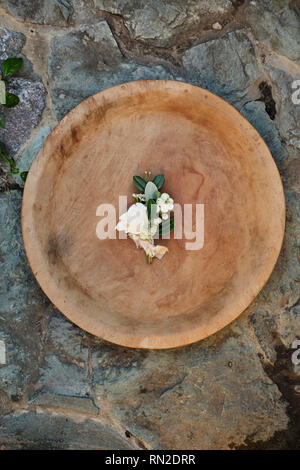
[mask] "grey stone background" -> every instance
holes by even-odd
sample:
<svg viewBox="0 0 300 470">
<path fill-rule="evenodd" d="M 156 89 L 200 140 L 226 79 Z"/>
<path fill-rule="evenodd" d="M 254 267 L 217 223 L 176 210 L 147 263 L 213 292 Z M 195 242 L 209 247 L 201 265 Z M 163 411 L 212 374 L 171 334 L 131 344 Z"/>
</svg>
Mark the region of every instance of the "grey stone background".
<svg viewBox="0 0 300 470">
<path fill-rule="evenodd" d="M 187 449 L 300 449 L 300 365 L 292 365 L 292 341 L 300 337 L 299 268 L 300 224 L 299 180 L 300 170 L 300 106 L 292 103 L 293 81 L 300 78 L 300 4 L 298 0 L 260 0 L 254 1 L 198 0 L 1 0 L 0 5 L 0 60 L 16 55 L 24 57 L 24 67 L 10 82 L 10 87 L 20 96 L 20 105 L 6 112 L 7 128 L 0 131 L 0 140 L 5 141 L 20 170 L 27 170 L 51 130 L 66 113 L 87 96 L 118 83 L 145 78 L 182 80 L 208 88 L 236 106 L 258 130 L 269 146 L 277 163 L 284 184 L 287 206 L 286 234 L 281 255 L 269 282 L 255 301 L 234 323 L 208 339 L 187 347 L 165 351 L 132 350 L 110 344 L 94 337 L 77 328 L 56 310 L 39 288 L 26 261 L 20 229 L 20 212 L 22 197 L 22 181 L 8 174 L 7 167 L 2 163 L 0 175 L 0 339 L 6 346 L 6 364 L 0 364 L 0 449 L 136 449 L 140 448 Z"/>
</svg>

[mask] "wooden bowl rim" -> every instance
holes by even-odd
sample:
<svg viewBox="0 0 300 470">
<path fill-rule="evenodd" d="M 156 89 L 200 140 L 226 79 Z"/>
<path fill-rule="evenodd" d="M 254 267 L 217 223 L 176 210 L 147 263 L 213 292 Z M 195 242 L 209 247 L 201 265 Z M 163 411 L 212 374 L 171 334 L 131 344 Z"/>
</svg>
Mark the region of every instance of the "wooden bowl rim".
<svg viewBox="0 0 300 470">
<path fill-rule="evenodd" d="M 59 122 L 46 139 L 42 148 L 32 163 L 24 189 L 21 217 L 22 232 L 25 251 L 29 264 L 36 279 L 41 288 L 54 305 L 72 322 L 86 331 L 105 340 L 125 347 L 149 349 L 167 349 L 181 347 L 203 339 L 215 333 L 231 323 L 242 313 L 243 313 L 267 283 L 274 269 L 282 247 L 284 237 L 286 212 L 284 191 L 278 168 L 268 147 L 258 132 L 240 112 L 224 99 L 205 89 L 185 82 L 168 80 L 136 80 L 109 88 L 92 95 L 81 102 L 74 108 Z M 124 91 L 129 93 L 143 89 L 154 90 L 158 88 L 166 90 L 173 88 L 187 90 L 197 94 L 199 98 L 208 97 L 206 102 L 217 108 L 225 108 L 228 115 L 239 122 L 250 139 L 256 138 L 262 145 L 267 156 L 271 159 L 277 178 L 278 189 L 281 193 L 283 205 L 283 212 L 275 215 L 283 220 L 281 232 L 278 237 L 277 252 L 269 266 L 264 269 L 261 281 L 252 291 L 251 295 L 248 295 L 235 305 L 234 312 L 226 311 L 221 320 L 212 321 L 204 332 L 202 327 L 195 328 L 188 336 L 185 331 L 170 335 L 166 334 L 157 338 L 151 335 L 144 341 L 134 335 L 123 334 L 119 332 L 97 327 L 76 311 L 72 303 L 56 285 L 46 268 L 41 253 L 31 249 L 32 242 L 35 238 L 35 233 L 29 229 L 32 221 L 32 207 L 35 199 L 39 174 L 47 160 L 47 146 L 55 134 L 59 134 L 79 117 L 78 108 L 89 110 L 94 107 L 96 102 L 99 107 L 102 101 L 106 101 L 107 96 L 113 96 L 124 95 Z"/>
</svg>

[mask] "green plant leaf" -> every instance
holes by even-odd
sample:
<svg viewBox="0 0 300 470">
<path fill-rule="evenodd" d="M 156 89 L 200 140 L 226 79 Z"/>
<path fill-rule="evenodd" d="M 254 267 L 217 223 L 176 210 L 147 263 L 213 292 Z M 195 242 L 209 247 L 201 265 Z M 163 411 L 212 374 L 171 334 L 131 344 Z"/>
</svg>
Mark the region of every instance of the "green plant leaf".
<svg viewBox="0 0 300 470">
<path fill-rule="evenodd" d="M 6 146 L 4 143 L 5 142 L 0 141 L 0 157 L 4 162 L 9 164 L 10 166 L 10 171 L 15 174 L 19 173 L 19 169 L 17 168 L 16 168 L 14 159 L 11 157 L 9 157 L 9 155 L 7 151 Z"/>
<path fill-rule="evenodd" d="M 146 201 L 150 200 L 148 199 L 153 199 L 155 198 L 155 194 L 157 190 L 157 189 L 156 185 L 152 182 L 148 181 L 146 185 L 145 190 Z"/>
<path fill-rule="evenodd" d="M 6 103 L 4 105 L 5 107 L 10 108 L 17 106 L 19 102 L 19 100 L 18 96 L 12 93 L 6 92 Z"/>
<path fill-rule="evenodd" d="M 25 183 L 28 175 L 28 171 L 23 171 L 25 172 L 21 172 L 20 175 L 21 178 Z"/>
<path fill-rule="evenodd" d="M 6 154 L 2 154 L 1 152 L 0 157 L 2 160 L 10 165 L 10 172 L 15 174 L 19 173 L 19 169 L 17 168 L 16 168 L 14 159 L 10 157 Z"/>
<path fill-rule="evenodd" d="M 7 157 L 8 159 L 8 153 L 6 148 L 6 144 L 5 146 L 4 142 L 0 141 L 0 156 L 3 157 Z"/>
<path fill-rule="evenodd" d="M 172 216 L 168 219 L 163 221 L 159 226 L 159 235 L 162 235 L 170 233 L 174 230 L 175 223 L 174 216 Z"/>
<path fill-rule="evenodd" d="M 5 125 L 6 121 L 5 116 L 0 114 L 0 126 L 1 128 L 5 128 Z"/>
<path fill-rule="evenodd" d="M 142 177 L 138 176 L 133 176 L 133 182 L 134 184 L 139 190 L 144 192 L 147 183 Z"/>
<path fill-rule="evenodd" d="M 157 187 L 157 189 L 160 189 L 163 185 L 165 181 L 165 179 L 164 175 L 160 174 L 161 175 L 157 175 L 154 179 L 153 182 Z"/>
<path fill-rule="evenodd" d="M 23 59 L 21 58 L 9 58 L 4 61 L 3 61 L 1 65 L 3 75 L 5 76 L 9 76 L 16 72 L 22 67 L 23 63 Z"/>
<path fill-rule="evenodd" d="M 5 163 L 9 163 L 10 165 L 10 160 L 6 155 L 1 153 L 0 156 L 1 160 L 5 162 Z"/>
<path fill-rule="evenodd" d="M 147 208 L 148 220 L 149 220 L 151 224 L 152 222 L 156 216 L 156 212 L 157 206 L 154 199 L 149 199 L 147 202 Z"/>
</svg>

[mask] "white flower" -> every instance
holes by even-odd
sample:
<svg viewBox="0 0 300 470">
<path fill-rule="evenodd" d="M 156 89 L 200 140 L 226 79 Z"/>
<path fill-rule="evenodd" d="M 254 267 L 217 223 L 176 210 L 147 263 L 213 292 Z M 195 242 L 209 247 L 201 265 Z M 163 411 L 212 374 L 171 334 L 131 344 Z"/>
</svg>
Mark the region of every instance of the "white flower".
<svg viewBox="0 0 300 470">
<path fill-rule="evenodd" d="M 164 213 L 162 215 L 162 219 L 165 220 L 169 219 L 168 218 L 168 214 Z"/>
<path fill-rule="evenodd" d="M 162 204 L 160 207 L 162 213 L 167 213 L 168 211 L 168 205 L 166 204 Z"/>
<path fill-rule="evenodd" d="M 137 200 L 140 201 L 146 201 L 146 197 L 145 194 L 141 193 L 135 194 L 135 193 L 131 195 Z"/>
<path fill-rule="evenodd" d="M 147 207 L 143 204 L 138 202 L 138 203 L 131 205 L 128 211 L 120 216 L 119 222 L 115 228 L 119 231 L 124 231 L 128 233 L 139 235 L 142 237 L 140 238 L 148 239 L 150 234 L 149 233 L 149 224 L 147 212 Z"/>
<path fill-rule="evenodd" d="M 161 212 L 162 214 L 166 214 L 170 211 L 174 209 L 174 201 L 167 193 L 163 193 L 157 200 L 156 203 L 158 208 L 157 213 Z"/>
</svg>

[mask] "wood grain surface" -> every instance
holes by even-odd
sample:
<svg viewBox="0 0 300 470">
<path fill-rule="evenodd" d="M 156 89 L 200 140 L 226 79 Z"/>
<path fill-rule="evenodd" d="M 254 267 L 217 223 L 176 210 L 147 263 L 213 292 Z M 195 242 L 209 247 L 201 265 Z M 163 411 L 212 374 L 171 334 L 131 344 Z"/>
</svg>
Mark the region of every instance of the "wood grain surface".
<svg viewBox="0 0 300 470">
<path fill-rule="evenodd" d="M 73 322 L 89 332 L 112 342 L 131 347 L 150 348 L 167 348 L 180 346 L 205 338 L 234 320 L 251 302 L 267 281 L 273 269 L 280 251 L 284 232 L 285 208 L 283 189 L 278 170 L 266 145 L 254 128 L 229 104 L 206 90 L 182 82 L 160 81 L 135 81 L 106 90 L 87 99 L 69 113 L 51 133 L 32 166 L 25 185 L 22 214 L 23 235 L 26 252 L 33 272 L 42 288 L 54 304 Z M 130 204 L 134 202 L 130 195 L 137 190 L 132 185 L 132 175 L 143 175 L 145 170 L 165 174 L 166 182 L 163 189 L 181 204 L 205 204 L 204 248 L 196 251 L 186 251 L 185 240 L 163 240 L 169 251 L 161 261 L 156 260 L 150 265 L 146 264 L 144 252 L 136 249 L 132 240 L 107 239 L 99 240 L 96 235 L 97 218 L 96 209 L 102 203 L 118 204 L 118 195 L 127 195 Z"/>
</svg>

